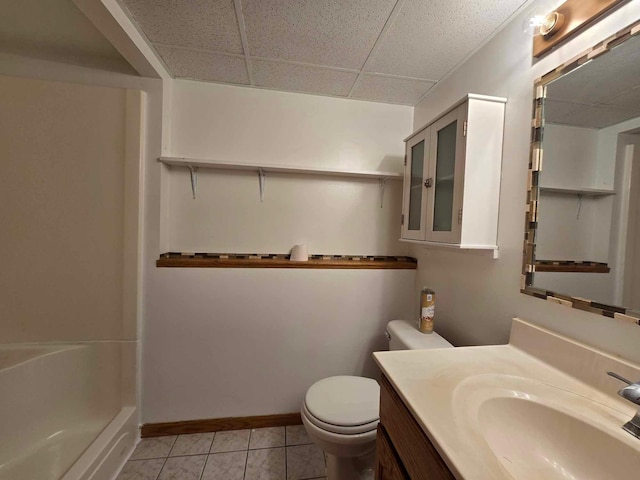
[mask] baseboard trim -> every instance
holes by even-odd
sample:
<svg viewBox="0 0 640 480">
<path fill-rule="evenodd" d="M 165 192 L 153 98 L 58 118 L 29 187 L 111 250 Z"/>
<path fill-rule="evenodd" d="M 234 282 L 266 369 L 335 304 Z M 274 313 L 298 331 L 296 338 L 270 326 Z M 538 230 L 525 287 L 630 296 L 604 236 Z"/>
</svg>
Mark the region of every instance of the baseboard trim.
<svg viewBox="0 0 640 480">
<path fill-rule="evenodd" d="M 300 413 L 283 414 L 257 416 L 194 420 L 162 423 L 151 423 L 142 425 L 141 430 L 141 438 L 171 435 L 213 432 L 220 431 L 270 427 L 296 425 L 302 424 Z"/>
</svg>

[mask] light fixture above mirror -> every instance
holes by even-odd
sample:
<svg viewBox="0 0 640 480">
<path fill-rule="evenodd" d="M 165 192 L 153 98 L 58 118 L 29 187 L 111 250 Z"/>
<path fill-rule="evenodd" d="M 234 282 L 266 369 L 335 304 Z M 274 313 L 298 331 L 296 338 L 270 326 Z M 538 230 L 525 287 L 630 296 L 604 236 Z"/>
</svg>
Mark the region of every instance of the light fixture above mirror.
<svg viewBox="0 0 640 480">
<path fill-rule="evenodd" d="M 563 14 L 555 11 L 550 13 L 543 18 L 542 22 L 539 27 L 540 34 L 544 37 L 548 37 L 559 31 L 564 24 L 565 18 Z"/>
<path fill-rule="evenodd" d="M 558 6 L 550 8 L 541 15 L 537 14 L 531 18 L 531 23 L 537 27 L 534 35 L 533 52 L 533 57 L 540 57 L 568 38 L 581 30 L 627 0 L 568 0 Z"/>
</svg>

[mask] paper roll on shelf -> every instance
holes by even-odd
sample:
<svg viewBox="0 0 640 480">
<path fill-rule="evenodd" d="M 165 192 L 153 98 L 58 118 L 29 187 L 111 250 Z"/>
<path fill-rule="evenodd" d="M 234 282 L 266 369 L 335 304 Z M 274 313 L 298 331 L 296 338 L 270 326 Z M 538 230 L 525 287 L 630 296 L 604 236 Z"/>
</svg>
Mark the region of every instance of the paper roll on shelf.
<svg viewBox="0 0 640 480">
<path fill-rule="evenodd" d="M 308 253 L 306 244 L 300 244 L 294 246 L 291 251 L 290 261 L 308 261 Z"/>
</svg>

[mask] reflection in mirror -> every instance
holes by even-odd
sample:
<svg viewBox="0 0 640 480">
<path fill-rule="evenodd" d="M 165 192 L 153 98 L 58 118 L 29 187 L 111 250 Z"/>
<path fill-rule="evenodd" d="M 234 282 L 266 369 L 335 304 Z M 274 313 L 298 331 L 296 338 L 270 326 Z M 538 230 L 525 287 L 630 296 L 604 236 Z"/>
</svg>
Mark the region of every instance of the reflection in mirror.
<svg viewBox="0 0 640 480">
<path fill-rule="evenodd" d="M 559 75 L 553 72 L 540 82 L 546 89 L 546 97 L 542 103 L 543 131 L 541 145 L 544 161 L 537 177 L 537 223 L 533 230 L 534 253 L 527 263 L 533 263 L 532 275 L 527 277 L 527 287 L 561 298 L 569 299 L 573 305 L 583 300 L 582 305 L 598 306 L 603 309 L 640 317 L 640 34 L 571 69 Z"/>
</svg>

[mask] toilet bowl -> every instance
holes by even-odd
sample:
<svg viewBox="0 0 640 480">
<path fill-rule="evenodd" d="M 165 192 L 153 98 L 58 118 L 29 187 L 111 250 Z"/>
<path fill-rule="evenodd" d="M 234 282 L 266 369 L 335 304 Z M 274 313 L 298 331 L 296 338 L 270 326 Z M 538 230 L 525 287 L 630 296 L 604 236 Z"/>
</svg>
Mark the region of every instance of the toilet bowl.
<svg viewBox="0 0 640 480">
<path fill-rule="evenodd" d="M 308 389 L 301 410 L 302 421 L 311 441 L 322 448 L 326 455 L 328 480 L 353 480 L 373 478 L 377 426 L 379 422 L 379 385 L 375 380 L 356 376 L 336 376 L 319 380 Z M 405 320 L 393 320 L 387 324 L 386 333 L 390 350 L 453 348 L 451 344 L 435 332 L 431 334 L 423 334 L 418 331 L 416 325 Z"/>
<path fill-rule="evenodd" d="M 357 479 L 361 470 L 372 464 L 377 428 L 379 421 L 379 384 L 374 380 L 362 377 L 348 376 L 336 376 L 320 380 L 310 387 L 305 396 L 301 411 L 302 421 L 311 440 L 323 449 L 327 456 L 327 467 L 329 478 L 344 478 Z"/>
</svg>

